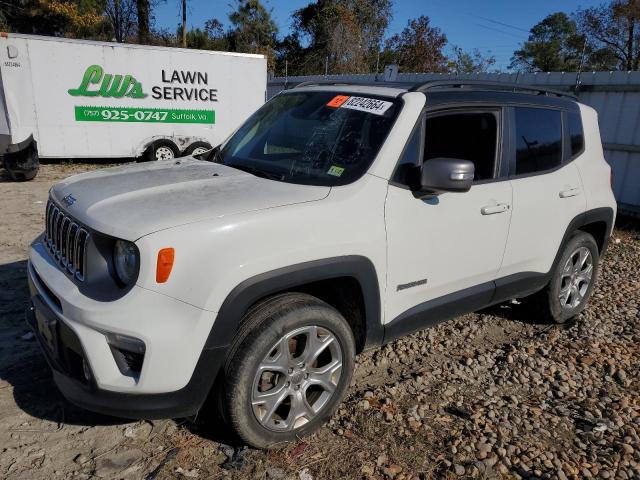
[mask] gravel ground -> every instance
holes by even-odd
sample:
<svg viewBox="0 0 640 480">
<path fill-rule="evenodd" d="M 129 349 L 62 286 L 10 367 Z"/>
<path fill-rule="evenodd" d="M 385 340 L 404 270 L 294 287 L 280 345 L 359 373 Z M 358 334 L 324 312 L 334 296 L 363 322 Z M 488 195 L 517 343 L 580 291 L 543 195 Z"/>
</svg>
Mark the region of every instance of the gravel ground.
<svg viewBox="0 0 640 480">
<path fill-rule="evenodd" d="M 640 222 L 619 220 L 603 264 L 595 294 L 587 311 L 569 325 L 558 326 L 543 323 L 531 302 L 512 303 L 462 317 L 359 356 L 357 368 L 349 395 L 330 423 L 313 436 L 271 452 L 248 450 L 228 439 L 223 424 L 170 420 L 154 422 L 129 422 L 85 412 L 65 402 L 56 389 L 41 354 L 23 322 L 23 309 L 27 298 L 25 272 L 27 243 L 41 231 L 47 187 L 68 175 L 97 166 L 77 165 L 48 165 L 33 182 L 16 184 L 0 178 L 0 231 L 0 478 L 19 479 L 82 478 L 203 478 L 308 480 L 345 478 L 384 479 L 474 478 L 640 478 L 640 317 Z"/>
</svg>

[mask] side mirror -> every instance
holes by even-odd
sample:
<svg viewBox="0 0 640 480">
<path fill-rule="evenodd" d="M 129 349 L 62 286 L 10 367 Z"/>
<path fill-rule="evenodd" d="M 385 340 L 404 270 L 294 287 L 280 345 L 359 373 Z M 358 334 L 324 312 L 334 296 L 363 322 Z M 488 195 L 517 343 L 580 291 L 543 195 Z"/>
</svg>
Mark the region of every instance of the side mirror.
<svg viewBox="0 0 640 480">
<path fill-rule="evenodd" d="M 468 160 L 449 158 L 433 158 L 424 162 L 421 168 L 420 177 L 420 191 L 429 194 L 437 194 L 445 192 L 467 192 L 471 188 L 474 177 L 474 163 Z"/>
</svg>

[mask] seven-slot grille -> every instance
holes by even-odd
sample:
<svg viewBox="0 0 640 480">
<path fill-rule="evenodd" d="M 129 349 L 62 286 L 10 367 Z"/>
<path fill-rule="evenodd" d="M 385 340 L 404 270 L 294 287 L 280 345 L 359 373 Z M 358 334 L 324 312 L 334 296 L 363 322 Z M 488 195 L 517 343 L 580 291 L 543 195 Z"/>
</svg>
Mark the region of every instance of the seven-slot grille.
<svg viewBox="0 0 640 480">
<path fill-rule="evenodd" d="M 89 232 L 78 224 L 69 216 L 53 203 L 48 201 L 45 217 L 46 226 L 45 233 L 45 244 L 56 261 L 62 266 L 65 271 L 74 276 L 80 281 L 84 281 L 86 270 L 86 250 L 89 237 Z"/>
</svg>

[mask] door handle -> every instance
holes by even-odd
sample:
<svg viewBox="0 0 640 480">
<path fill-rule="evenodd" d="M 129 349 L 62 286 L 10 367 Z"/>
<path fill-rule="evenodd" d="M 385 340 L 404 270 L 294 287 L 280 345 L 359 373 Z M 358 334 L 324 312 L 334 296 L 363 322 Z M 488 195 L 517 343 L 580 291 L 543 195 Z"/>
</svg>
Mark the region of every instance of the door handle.
<svg viewBox="0 0 640 480">
<path fill-rule="evenodd" d="M 481 210 L 482 215 L 490 215 L 505 212 L 509 207 L 509 205 L 505 204 L 496 204 L 498 205 L 493 205 L 482 207 Z"/>
<path fill-rule="evenodd" d="M 576 196 L 580 193 L 580 189 L 577 187 L 573 187 L 565 190 L 560 191 L 559 194 L 560 198 L 567 198 L 571 197 Z"/>
</svg>

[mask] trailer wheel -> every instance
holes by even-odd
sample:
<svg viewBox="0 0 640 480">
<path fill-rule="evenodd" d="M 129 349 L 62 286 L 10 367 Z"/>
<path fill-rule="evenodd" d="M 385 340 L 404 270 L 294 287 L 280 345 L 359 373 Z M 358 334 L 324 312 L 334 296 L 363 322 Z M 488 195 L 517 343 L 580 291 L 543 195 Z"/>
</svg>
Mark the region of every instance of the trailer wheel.
<svg viewBox="0 0 640 480">
<path fill-rule="evenodd" d="M 179 156 L 180 151 L 174 142 L 164 139 L 152 142 L 145 152 L 144 156 L 144 160 L 150 161 L 163 160 L 171 160 Z"/>
<path fill-rule="evenodd" d="M 12 180 L 20 182 L 21 181 L 29 181 L 33 179 L 37 176 L 38 170 L 39 169 L 35 169 L 28 172 L 22 173 L 15 173 L 9 172 L 9 176 L 13 179 Z"/>
<path fill-rule="evenodd" d="M 192 143 L 186 148 L 184 152 L 184 156 L 188 156 L 190 155 L 194 156 L 199 155 L 208 151 L 212 149 L 212 146 L 207 142 L 201 141 L 197 141 Z"/>
<path fill-rule="evenodd" d="M 28 181 L 33 179 L 37 175 L 39 168 L 39 159 L 36 140 L 31 136 L 24 141 L 17 144 L 9 145 L 6 152 L 0 158 L 5 169 L 10 179 L 14 181 Z"/>
</svg>

